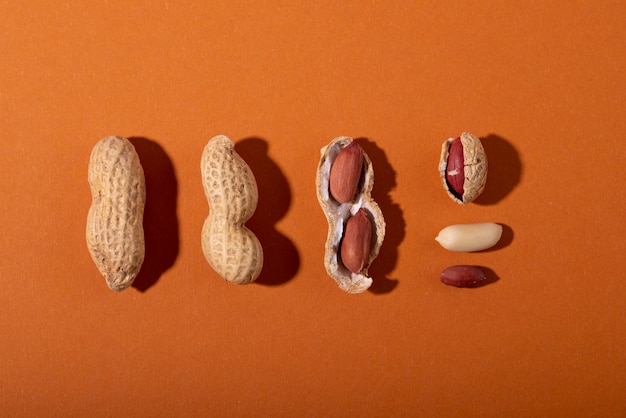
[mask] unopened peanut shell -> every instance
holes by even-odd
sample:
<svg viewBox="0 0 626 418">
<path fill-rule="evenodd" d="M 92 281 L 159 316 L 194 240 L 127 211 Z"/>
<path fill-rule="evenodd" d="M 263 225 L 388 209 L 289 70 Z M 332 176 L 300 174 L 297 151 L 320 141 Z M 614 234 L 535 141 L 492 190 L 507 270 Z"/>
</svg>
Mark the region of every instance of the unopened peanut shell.
<svg viewBox="0 0 626 418">
<path fill-rule="evenodd" d="M 254 233 L 244 225 L 255 212 L 258 200 L 258 190 L 256 180 L 249 166 L 235 150 L 232 140 L 224 135 L 218 135 L 211 139 L 204 148 L 201 159 L 202 182 L 210 210 L 202 228 L 201 241 L 204 255 L 211 267 L 227 282 L 238 284 L 252 283 L 259 275 L 263 266 L 263 252 L 261 244 Z"/>
<path fill-rule="evenodd" d="M 108 136 L 99 141 L 94 147 L 91 153 L 88 170 L 88 181 L 91 189 L 92 201 L 87 217 L 86 238 L 88 249 L 93 260 L 110 289 L 119 292 L 131 286 L 142 266 L 145 255 L 145 248 L 143 224 L 143 218 L 146 196 L 144 172 L 134 146 L 127 139 L 120 136 Z"/>
</svg>

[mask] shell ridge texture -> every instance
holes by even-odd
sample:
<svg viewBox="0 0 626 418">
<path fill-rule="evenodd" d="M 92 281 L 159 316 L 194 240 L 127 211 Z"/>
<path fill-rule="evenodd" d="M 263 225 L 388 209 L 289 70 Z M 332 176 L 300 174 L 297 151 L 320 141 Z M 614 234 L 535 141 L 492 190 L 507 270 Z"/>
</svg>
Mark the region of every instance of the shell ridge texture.
<svg viewBox="0 0 626 418">
<path fill-rule="evenodd" d="M 208 262 L 215 271 L 228 282 L 244 284 L 254 281 L 261 272 L 263 256 L 261 244 L 252 231 L 243 224 L 253 216 L 258 200 L 258 191 L 256 181 L 250 167 L 235 151 L 233 142 L 225 135 L 218 135 L 210 140 L 205 147 L 201 161 L 203 185 L 209 206 L 209 214 L 203 227 L 201 240 L 203 252 Z"/>
<path fill-rule="evenodd" d="M 88 179 L 91 188 L 92 202 L 88 213 L 86 233 L 89 252 L 94 262 L 112 290 L 121 291 L 130 286 L 141 268 L 145 255 L 145 246 L 143 228 L 143 213 L 145 205 L 145 180 L 142 167 L 134 147 L 127 139 L 117 136 L 105 137 L 95 145 L 90 156 Z"/>
</svg>

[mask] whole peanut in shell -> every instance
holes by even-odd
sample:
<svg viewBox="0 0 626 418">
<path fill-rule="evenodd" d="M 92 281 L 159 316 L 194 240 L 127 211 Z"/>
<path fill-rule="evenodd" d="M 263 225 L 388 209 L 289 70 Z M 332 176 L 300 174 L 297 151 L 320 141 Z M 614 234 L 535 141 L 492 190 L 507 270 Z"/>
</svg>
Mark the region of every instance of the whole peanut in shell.
<svg viewBox="0 0 626 418">
<path fill-rule="evenodd" d="M 258 199 L 258 190 L 256 180 L 249 166 L 236 152 L 232 140 L 225 135 L 218 135 L 210 140 L 204 149 L 201 160 L 201 166 L 203 186 L 210 210 L 202 228 L 201 239 L 203 252 L 208 262 L 215 271 L 228 282 L 239 284 L 251 283 L 259 276 L 263 265 L 263 251 L 260 243 L 255 234 L 244 225 L 254 214 Z"/>
<path fill-rule="evenodd" d="M 92 202 L 88 214 L 86 232 L 87 247 L 94 262 L 111 289 L 119 292 L 130 286 L 139 272 L 144 260 L 145 252 L 143 217 L 146 195 L 144 173 L 134 146 L 125 138 L 118 136 L 108 136 L 99 141 L 94 147 L 91 153 L 88 170 L 88 179 L 92 196 Z"/>
</svg>

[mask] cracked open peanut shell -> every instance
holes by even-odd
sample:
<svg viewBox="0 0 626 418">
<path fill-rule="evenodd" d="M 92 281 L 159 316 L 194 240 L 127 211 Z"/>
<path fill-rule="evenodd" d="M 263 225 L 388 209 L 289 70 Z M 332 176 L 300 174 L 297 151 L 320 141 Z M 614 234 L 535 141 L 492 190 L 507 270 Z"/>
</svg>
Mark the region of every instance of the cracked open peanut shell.
<svg viewBox="0 0 626 418">
<path fill-rule="evenodd" d="M 442 146 L 439 168 L 440 177 L 444 188 L 451 199 L 462 205 L 472 202 L 483 192 L 486 182 L 488 166 L 486 154 L 479 138 L 469 132 L 463 132 L 459 137 L 446 140 Z"/>
<path fill-rule="evenodd" d="M 316 178 L 317 197 L 328 223 L 328 233 L 325 246 L 324 265 L 327 273 L 338 285 L 343 290 L 349 293 L 362 293 L 372 285 L 372 278 L 368 276 L 368 269 L 373 261 L 378 256 L 385 234 L 385 221 L 381 210 L 371 196 L 374 180 L 373 164 L 366 153 L 349 137 L 336 137 L 326 146 L 322 148 Z M 357 181 L 356 191 L 349 200 L 332 196 L 330 184 L 332 175 L 331 170 L 337 172 L 349 182 Z M 356 258 L 362 258 L 359 263 L 344 262 L 341 251 L 348 247 L 357 248 L 356 252 L 365 250 L 368 254 L 357 254 Z M 347 148 L 349 162 L 342 163 L 348 166 L 333 170 L 333 165 L 342 151 Z M 371 230 L 352 231 L 346 228 L 351 219 L 357 222 L 358 228 L 371 228 Z M 368 239 L 368 243 L 346 243 L 345 240 Z M 352 167 L 360 171 L 356 176 L 345 174 Z M 359 155 L 356 151 L 356 146 L 362 154 L 362 163 L 353 164 L 359 160 Z M 354 257 L 352 249 L 350 256 L 346 253 L 345 257 Z M 345 189 L 353 189 L 349 184 Z M 342 203 L 338 200 L 348 200 Z"/>
</svg>

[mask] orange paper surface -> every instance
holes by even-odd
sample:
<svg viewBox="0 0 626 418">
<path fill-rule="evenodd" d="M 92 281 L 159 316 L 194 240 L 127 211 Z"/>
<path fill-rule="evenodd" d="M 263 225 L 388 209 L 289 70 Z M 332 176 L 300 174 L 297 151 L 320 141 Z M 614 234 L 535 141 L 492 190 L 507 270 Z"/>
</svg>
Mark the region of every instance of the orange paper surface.
<svg viewBox="0 0 626 418">
<path fill-rule="evenodd" d="M 0 410 L 3 416 L 304 416 L 316 417 L 387 416 L 623 416 L 626 412 L 625 314 L 626 276 L 621 266 L 625 251 L 624 150 L 626 78 L 626 5 L 618 2 L 472 2 L 144 1 L 53 2 L 43 0 L 0 4 L 0 169 L 2 239 L 0 245 Z M 387 220 L 387 237 L 370 271 L 375 282 L 369 291 L 355 296 L 342 292 L 324 271 L 323 255 L 328 225 L 316 199 L 315 176 L 321 148 L 341 134 L 354 137 L 372 159 L 376 180 L 373 193 Z M 87 178 L 88 157 L 96 141 L 109 134 L 132 138 L 147 176 L 146 261 L 133 287 L 119 294 L 109 290 L 87 252 L 84 227 L 91 199 Z M 209 138 L 226 133 L 256 175 L 260 195 L 257 212 L 248 223 L 265 248 L 265 267 L 256 283 L 240 287 L 224 282 L 206 263 L 200 247 L 200 230 L 209 210 L 200 179 L 200 155 Z M 482 138 L 490 165 L 486 188 L 477 202 L 460 207 L 444 193 L 437 170 L 441 143 L 467 130 Z M 451 253 L 433 241 L 439 230 L 452 223 L 495 222 L 505 225 L 503 239 L 495 249 L 477 253 Z M 488 273 L 489 283 L 473 290 L 448 287 L 438 281 L 441 270 L 455 264 L 481 265 Z"/>
</svg>

